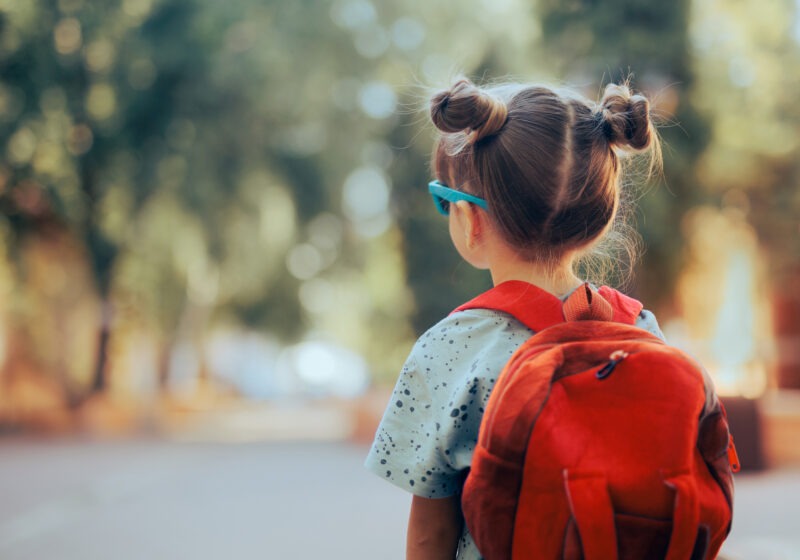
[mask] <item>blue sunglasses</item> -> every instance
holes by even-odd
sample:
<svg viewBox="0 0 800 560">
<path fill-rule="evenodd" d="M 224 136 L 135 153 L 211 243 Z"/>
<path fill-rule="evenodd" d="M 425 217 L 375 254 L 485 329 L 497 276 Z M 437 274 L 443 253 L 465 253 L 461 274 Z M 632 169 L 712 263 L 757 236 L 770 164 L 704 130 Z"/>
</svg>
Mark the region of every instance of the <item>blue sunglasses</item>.
<svg viewBox="0 0 800 560">
<path fill-rule="evenodd" d="M 449 211 L 450 203 L 464 200 L 475 204 L 488 211 L 488 205 L 485 200 L 463 192 L 449 188 L 437 180 L 433 180 L 428 185 L 428 189 L 433 199 L 437 209 L 442 215 L 449 216 Z"/>
</svg>

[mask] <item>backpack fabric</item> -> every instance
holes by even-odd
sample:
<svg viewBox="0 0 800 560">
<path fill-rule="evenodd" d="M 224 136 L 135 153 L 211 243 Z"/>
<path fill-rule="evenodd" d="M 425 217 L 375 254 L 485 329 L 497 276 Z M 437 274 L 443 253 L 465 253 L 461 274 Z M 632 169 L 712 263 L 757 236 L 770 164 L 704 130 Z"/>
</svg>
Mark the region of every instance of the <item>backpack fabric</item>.
<svg viewBox="0 0 800 560">
<path fill-rule="evenodd" d="M 516 351 L 499 376 L 487 403 L 470 469 L 463 488 L 462 507 L 468 529 L 485 560 L 515 559 L 618 560 L 638 559 L 694 560 L 715 558 L 731 526 L 735 453 L 724 410 L 705 371 L 692 358 L 633 324 L 642 307 L 639 302 L 605 286 L 594 292 L 587 283 L 564 302 L 541 290 L 520 298 L 509 297 L 515 286 L 505 283 L 456 309 L 487 308 L 508 312 L 537 333 Z"/>
</svg>

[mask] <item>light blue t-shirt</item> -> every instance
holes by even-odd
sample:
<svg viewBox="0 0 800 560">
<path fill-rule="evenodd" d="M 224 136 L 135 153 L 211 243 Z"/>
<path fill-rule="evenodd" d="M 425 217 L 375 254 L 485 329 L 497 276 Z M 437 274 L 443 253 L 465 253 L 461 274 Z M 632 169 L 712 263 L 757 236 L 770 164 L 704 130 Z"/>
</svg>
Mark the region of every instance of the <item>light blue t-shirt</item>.
<svg viewBox="0 0 800 560">
<path fill-rule="evenodd" d="M 460 493 L 473 454 L 485 405 L 498 375 L 515 350 L 532 335 L 533 331 L 508 313 L 486 309 L 466 309 L 449 315 L 426 332 L 417 340 L 401 372 L 365 463 L 366 468 L 396 485 L 416 495 L 427 498 L 441 498 Z M 480 560 L 481 556 L 465 526 L 459 543 L 457 557 L 466 560 Z M 664 338 L 652 313 L 643 309 L 636 321 L 636 326 Z"/>
</svg>

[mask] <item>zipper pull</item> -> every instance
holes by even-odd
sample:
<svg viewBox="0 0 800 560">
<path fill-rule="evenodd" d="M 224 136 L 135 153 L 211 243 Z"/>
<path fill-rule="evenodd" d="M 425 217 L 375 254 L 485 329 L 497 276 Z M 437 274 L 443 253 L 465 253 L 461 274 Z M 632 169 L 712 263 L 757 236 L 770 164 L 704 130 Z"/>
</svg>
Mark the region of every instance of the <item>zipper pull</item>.
<svg viewBox="0 0 800 560">
<path fill-rule="evenodd" d="M 732 434 L 729 434 L 729 442 L 727 450 L 728 452 L 728 458 L 729 462 L 732 472 L 737 473 L 740 469 L 740 464 L 733 440 Z"/>
<path fill-rule="evenodd" d="M 609 357 L 609 362 L 599 370 L 596 373 L 596 379 L 604 379 L 610 375 L 618 363 L 630 355 L 626 352 L 621 350 L 615 350 Z"/>
</svg>

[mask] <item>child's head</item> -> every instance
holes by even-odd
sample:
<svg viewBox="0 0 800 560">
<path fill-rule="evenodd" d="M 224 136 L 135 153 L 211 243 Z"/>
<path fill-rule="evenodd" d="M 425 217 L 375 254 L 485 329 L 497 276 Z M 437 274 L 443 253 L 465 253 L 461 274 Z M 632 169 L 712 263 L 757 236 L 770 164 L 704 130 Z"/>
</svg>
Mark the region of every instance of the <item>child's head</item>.
<svg viewBox="0 0 800 560">
<path fill-rule="evenodd" d="M 610 230 L 619 206 L 620 153 L 651 149 L 652 161 L 658 162 L 660 155 L 657 136 L 649 115 L 649 103 L 645 97 L 631 94 L 627 85 L 608 84 L 600 102 L 596 104 L 573 94 L 561 93 L 545 87 L 526 85 L 505 85 L 482 89 L 463 79 L 432 98 L 430 110 L 433 122 L 442 133 L 434 152 L 433 163 L 437 179 L 448 187 L 473 194 L 486 200 L 491 222 L 505 242 L 525 260 L 535 261 L 548 268 L 557 266 L 565 257 L 579 253 L 593 245 Z"/>
</svg>

